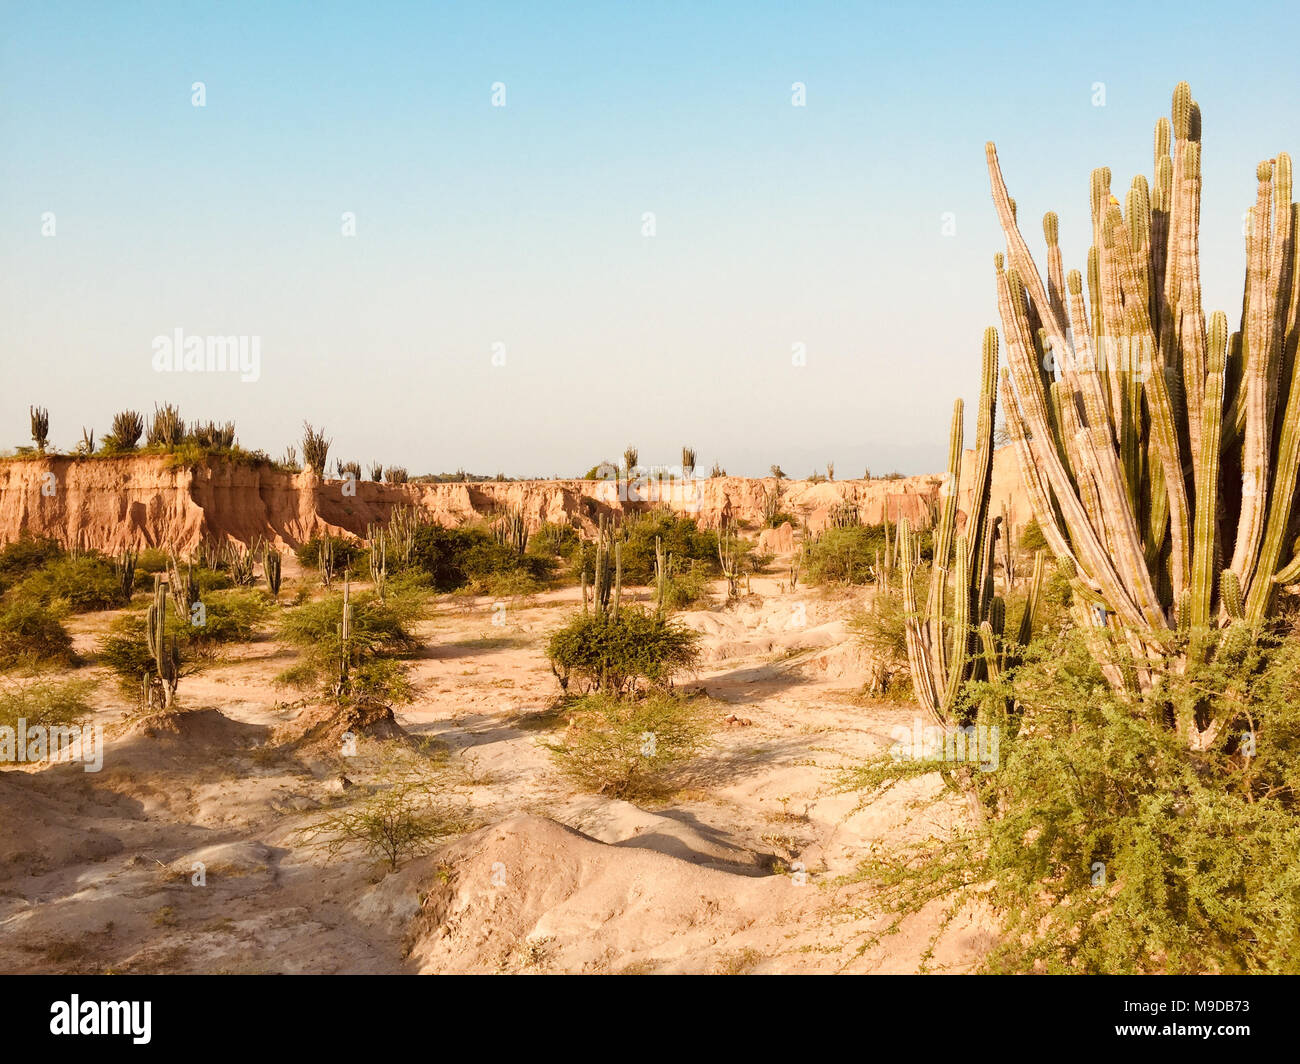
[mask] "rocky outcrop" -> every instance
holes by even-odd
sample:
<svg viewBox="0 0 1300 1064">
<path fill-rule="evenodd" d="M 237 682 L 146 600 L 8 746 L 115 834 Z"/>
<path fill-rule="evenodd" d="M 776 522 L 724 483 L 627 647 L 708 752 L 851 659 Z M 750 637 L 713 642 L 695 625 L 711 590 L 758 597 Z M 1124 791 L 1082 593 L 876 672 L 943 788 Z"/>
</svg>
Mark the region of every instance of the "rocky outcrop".
<svg viewBox="0 0 1300 1064">
<path fill-rule="evenodd" d="M 0 460 L 0 543 L 28 533 L 104 551 L 151 546 L 188 550 L 205 540 L 264 541 L 289 549 L 318 533 L 364 536 L 369 525 L 386 522 L 396 505 L 416 506 L 434 521 L 450 526 L 483 519 L 510 508 L 519 508 L 532 529 L 544 522 L 571 523 L 590 535 L 600 516 L 665 508 L 695 516 L 703 527 L 715 528 L 730 520 L 756 535 L 763 523 L 765 497 L 778 489 L 777 480 L 725 477 L 656 483 L 565 480 L 468 483 L 349 484 L 257 465 L 211 460 L 192 465 L 176 464 L 166 456 L 145 455 L 106 458 L 28 457 Z M 928 527 L 938 504 L 942 476 L 926 475 L 889 480 L 814 482 L 786 480 L 780 483 L 779 509 L 815 532 L 826 526 L 833 510 L 849 502 L 866 524 L 907 519 L 915 526 Z M 1021 528 L 1030 515 L 1013 453 L 1006 449 L 994 456 L 993 513 L 1005 506 L 1012 526 Z M 958 504 L 967 509 L 969 487 L 964 476 Z"/>
</svg>

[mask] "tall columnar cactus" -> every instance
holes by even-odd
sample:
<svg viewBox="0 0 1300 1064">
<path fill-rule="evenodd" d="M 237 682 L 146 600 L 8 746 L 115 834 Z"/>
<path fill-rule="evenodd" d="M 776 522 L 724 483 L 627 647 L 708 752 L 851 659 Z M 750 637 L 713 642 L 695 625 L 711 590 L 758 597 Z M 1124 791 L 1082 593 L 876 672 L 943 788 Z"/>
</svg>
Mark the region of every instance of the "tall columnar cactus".
<svg viewBox="0 0 1300 1064">
<path fill-rule="evenodd" d="M 990 498 L 998 352 L 997 330 L 986 329 L 983 348 L 983 372 L 977 420 L 975 462 L 971 480 L 970 506 L 962 533 L 956 532 L 963 449 L 963 401 L 955 402 L 951 429 L 948 467 L 941 491 L 942 505 L 933 540 L 934 550 L 925 611 L 918 609 L 915 573 L 920 561 L 918 540 L 905 520 L 899 522 L 897 537 L 905 615 L 905 634 L 916 698 L 942 724 L 953 723 L 959 712 L 963 687 L 969 680 L 998 675 L 1014 652 L 1005 637 L 1006 612 L 1003 597 L 994 594 L 994 546 L 1004 532 L 1002 518 L 990 515 Z M 1027 642 L 1037 601 L 1036 585 L 1027 604 L 1020 642 Z"/>
<path fill-rule="evenodd" d="M 598 531 L 594 546 L 594 571 L 592 589 L 592 598 L 595 614 L 600 617 L 618 616 L 621 603 L 622 575 L 622 543 L 612 527 L 602 515 L 599 522 Z M 583 593 L 585 609 L 586 603 L 586 587 L 584 579 Z"/>
<path fill-rule="evenodd" d="M 1300 211 L 1292 200 L 1292 161 L 1284 153 L 1256 167 L 1257 195 L 1246 226 L 1247 267 L 1241 324 L 1233 335 L 1222 312 L 1207 317 L 1201 301 L 1198 233 L 1201 195 L 1201 114 L 1186 82 L 1173 92 L 1172 122 L 1161 118 L 1156 127 L 1153 178 L 1135 177 L 1123 208 L 1111 193 L 1109 169 L 1095 170 L 1092 181 L 1092 237 L 1086 280 L 1077 270 L 1063 275 L 1054 214 L 1044 224 L 1048 247 L 1046 284 L 1019 229 L 993 144 L 986 146 L 992 194 L 1007 242 L 1005 267 L 997 256 L 997 294 L 1011 368 L 1000 381 L 1006 420 L 1037 521 L 1087 610 L 1098 608 L 1118 657 L 1134 656 L 1126 671 L 1140 692 L 1151 687 L 1150 659 L 1182 653 L 1170 637 L 1185 631 L 1199 654 L 1214 646 L 1213 632 L 1240 615 L 1256 629 L 1274 613 L 1277 585 L 1291 581 L 1300 567 L 1292 557 L 1300 447 L 1300 364 L 1297 360 L 1300 271 L 1296 258 Z"/>
<path fill-rule="evenodd" d="M 48 434 L 49 426 L 48 409 L 40 407 L 29 407 L 29 413 L 31 436 L 39 454 L 44 454 L 48 443 Z"/>
<path fill-rule="evenodd" d="M 520 558 L 525 554 L 529 537 L 525 518 L 521 508 L 513 507 L 492 526 L 495 540 L 499 545 L 512 548 Z"/>
<path fill-rule="evenodd" d="M 367 530 L 367 538 L 370 544 L 368 561 L 372 582 L 380 601 L 384 601 L 387 576 L 387 535 L 383 529 L 369 526 Z"/>
<path fill-rule="evenodd" d="M 180 665 L 179 651 L 175 637 L 168 640 L 166 622 L 168 591 L 168 579 L 164 574 L 155 579 L 154 601 L 148 608 L 146 619 L 146 640 L 149 653 L 152 660 L 153 675 L 146 683 L 145 688 L 148 707 L 171 708 L 178 684 Z"/>
<path fill-rule="evenodd" d="M 140 551 L 125 547 L 119 554 L 114 566 L 119 583 L 119 588 L 124 602 L 129 604 L 134 591 L 135 583 L 135 571 Z"/>
<path fill-rule="evenodd" d="M 282 577 L 282 558 L 280 552 L 272 549 L 268 545 L 263 547 L 262 561 L 263 567 L 263 573 L 273 597 L 277 599 L 281 587 Z"/>
</svg>

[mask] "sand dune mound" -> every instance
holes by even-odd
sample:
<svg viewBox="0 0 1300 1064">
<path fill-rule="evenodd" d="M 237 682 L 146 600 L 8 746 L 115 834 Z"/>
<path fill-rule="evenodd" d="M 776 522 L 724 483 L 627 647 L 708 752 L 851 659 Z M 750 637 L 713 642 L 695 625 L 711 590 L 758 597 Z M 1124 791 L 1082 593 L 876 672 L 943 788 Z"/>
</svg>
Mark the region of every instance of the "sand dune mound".
<svg viewBox="0 0 1300 1064">
<path fill-rule="evenodd" d="M 110 733 L 113 739 L 143 738 L 186 747 L 216 748 L 226 752 L 251 745 L 267 733 L 266 727 L 240 722 L 226 716 L 214 708 L 164 710 L 128 720 L 119 729 Z"/>
<path fill-rule="evenodd" d="M 304 708 L 293 720 L 274 728 L 269 740 L 272 745 L 286 745 L 298 748 L 328 748 L 336 750 L 342 746 L 346 735 L 376 739 L 413 741 L 397 721 L 390 707 L 375 700 L 364 700 L 352 705 L 344 707 L 325 705 Z"/>
<path fill-rule="evenodd" d="M 757 958 L 778 947 L 782 933 L 768 921 L 762 930 L 755 926 L 759 916 L 809 905 L 813 894 L 782 875 L 755 877 L 709 868 L 653 850 L 604 844 L 546 818 L 520 814 L 473 833 L 447 847 L 440 857 L 441 876 L 431 881 L 413 931 L 410 957 L 423 973 L 523 971 L 605 972 L 610 971 L 715 972 L 740 951 Z"/>
</svg>

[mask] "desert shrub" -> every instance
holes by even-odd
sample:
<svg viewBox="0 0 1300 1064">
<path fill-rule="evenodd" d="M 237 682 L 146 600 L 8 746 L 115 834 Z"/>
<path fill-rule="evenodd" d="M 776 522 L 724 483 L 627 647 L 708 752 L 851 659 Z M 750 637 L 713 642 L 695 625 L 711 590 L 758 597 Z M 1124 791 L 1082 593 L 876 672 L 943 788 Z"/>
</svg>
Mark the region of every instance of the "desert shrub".
<svg viewBox="0 0 1300 1064">
<path fill-rule="evenodd" d="M 666 512 L 656 512 L 628 517 L 616 531 L 622 542 L 623 579 L 625 584 L 645 586 L 653 582 L 656 556 L 656 539 L 661 542 L 665 556 L 671 555 L 675 563 L 683 567 L 692 562 L 699 563 L 708 574 L 718 572 L 718 541 L 716 532 L 699 528 L 694 518 L 682 517 Z M 589 543 L 584 548 L 584 565 L 590 580 L 594 573 L 594 545 Z"/>
<path fill-rule="evenodd" d="M 884 525 L 827 528 L 814 539 L 806 541 L 803 550 L 802 577 L 808 584 L 864 584 L 874 579 L 877 554 L 884 555 L 886 534 Z M 932 551 L 929 533 L 920 535 L 920 556 L 928 560 Z M 892 545 L 897 530 L 890 526 L 889 538 Z"/>
<path fill-rule="evenodd" d="M 10 599 L 26 599 L 46 606 L 58 604 L 67 608 L 70 612 L 79 613 L 114 608 L 122 604 L 120 583 L 112 565 L 105 559 L 90 554 L 76 557 L 62 557 L 54 560 L 23 578 L 9 593 Z"/>
<path fill-rule="evenodd" d="M 150 574 L 168 571 L 169 559 L 166 552 L 158 548 L 145 548 L 139 552 L 136 562 L 136 568 L 137 572 Z"/>
<path fill-rule="evenodd" d="M 976 894 L 994 904 L 1004 932 L 986 964 L 993 971 L 1108 973 L 1187 972 L 1297 972 L 1300 968 L 1300 878 L 1294 858 L 1300 839 L 1300 645 L 1293 639 L 1261 646 L 1230 637 L 1214 662 L 1164 673 L 1154 694 L 1135 700 L 1118 697 L 1103 678 L 1080 632 L 1066 630 L 1034 643 L 1023 666 L 1003 686 L 978 688 L 987 720 L 1000 726 L 996 771 L 968 773 L 966 784 L 989 813 L 984 823 L 941 843 L 932 841 L 864 864 L 863 874 L 879 882 L 882 897 L 901 915 L 941 897 L 951 913 Z M 1238 713 L 1205 750 L 1193 750 L 1168 723 L 1209 700 Z M 862 769 L 857 782 L 885 786 L 891 767 L 881 764 Z M 944 768 L 950 780 L 961 778 L 953 767 L 912 763 L 907 769 Z M 995 707 L 1018 706 L 1013 715 Z"/>
<path fill-rule="evenodd" d="M 146 634 L 146 621 L 144 612 L 135 612 L 115 618 L 108 631 L 99 641 L 96 651 L 99 662 L 113 672 L 122 691 L 134 695 L 139 693 L 141 677 L 156 672 L 156 664 L 148 649 Z M 169 641 L 174 639 L 182 654 L 186 654 L 195 630 L 188 617 L 180 617 L 169 605 L 167 616 L 167 631 Z"/>
<path fill-rule="evenodd" d="M 350 674 L 350 698 L 359 701 L 368 700 L 391 704 L 410 704 L 414 699 L 414 689 L 402 663 L 387 657 L 372 657 L 355 667 Z"/>
<path fill-rule="evenodd" d="M 300 660 L 278 678 L 281 682 L 302 688 L 331 685 L 337 677 L 339 668 L 339 630 L 342 619 L 343 595 L 335 593 L 285 611 L 280 620 L 280 635 L 284 640 L 300 649 Z M 352 614 L 350 646 L 354 676 L 377 659 L 397 657 L 413 650 L 420 644 L 410 629 L 423 611 L 416 596 L 388 594 L 382 602 L 373 592 L 351 595 Z M 372 674 L 372 683 L 383 677 L 376 669 Z"/>
<path fill-rule="evenodd" d="M 530 593 L 538 589 L 555 566 L 551 559 L 532 553 L 520 555 L 511 547 L 497 543 L 490 533 L 480 528 L 447 529 L 437 525 L 424 525 L 417 531 L 412 556 L 413 565 L 428 576 L 438 591 L 452 591 L 472 585 L 489 593 Z M 496 592 L 489 589 L 500 586 L 513 587 L 521 590 Z"/>
<path fill-rule="evenodd" d="M 0 668 L 7 669 L 22 665 L 65 664 L 72 660 L 72 642 L 55 609 L 27 598 L 18 598 L 0 609 Z"/>
<path fill-rule="evenodd" d="M 665 606 L 671 610 L 685 609 L 699 605 L 707 606 L 710 600 L 708 583 L 709 577 L 703 564 L 693 561 L 685 571 L 675 571 L 669 576 L 665 593 Z"/>
<path fill-rule="evenodd" d="M 879 697 L 895 697 L 906 700 L 911 697 L 910 671 L 905 628 L 906 613 L 903 606 L 901 590 L 896 588 L 880 588 L 866 608 L 855 613 L 849 621 L 849 629 L 855 633 L 868 660 L 868 692 Z"/>
<path fill-rule="evenodd" d="M 403 861 L 426 852 L 439 841 L 468 828 L 464 809 L 450 801 L 433 783 L 404 780 L 393 783 L 381 783 L 348 807 L 328 814 L 295 833 L 295 837 L 333 857 L 350 845 L 360 845 L 371 857 L 383 860 L 390 871 L 395 871 Z"/>
<path fill-rule="evenodd" d="M 0 549 L 0 594 L 29 574 L 63 557 L 64 551 L 56 541 L 47 537 L 33 537 L 24 533 L 20 538 Z"/>
<path fill-rule="evenodd" d="M 1046 539 L 1036 519 L 1031 519 L 1023 528 L 1020 539 L 1020 549 L 1030 553 L 1040 550 L 1049 551 L 1050 549 Z"/>
<path fill-rule="evenodd" d="M 699 634 L 656 614 L 633 607 L 623 607 L 617 616 L 583 612 L 577 614 L 550 638 L 546 653 L 562 689 L 568 692 L 571 681 L 583 693 L 599 691 L 621 694 L 634 690 L 639 679 L 658 687 L 670 686 L 675 675 L 693 666 L 698 659 Z"/>
<path fill-rule="evenodd" d="M 215 568 L 199 567 L 194 574 L 201 595 L 233 588 L 234 583 L 231 577 L 225 572 Z"/>
<path fill-rule="evenodd" d="M 527 549 L 529 553 L 544 557 L 561 558 L 572 561 L 581 555 L 582 545 L 581 537 L 577 530 L 570 525 L 553 522 L 548 522 L 541 525 L 537 531 L 529 538 Z"/>
<path fill-rule="evenodd" d="M 252 589 L 239 589 L 204 595 L 201 600 L 204 606 L 203 625 L 191 625 L 190 640 L 197 644 L 215 644 L 251 641 L 273 608 L 265 591 Z"/>
<path fill-rule="evenodd" d="M 59 681 L 43 678 L 20 681 L 6 678 L 0 680 L 0 726 L 17 729 L 19 720 L 24 720 L 28 728 L 39 725 L 45 727 L 74 725 L 88 718 L 93 712 L 87 700 L 93 688 L 93 682 L 86 680 Z"/>
<path fill-rule="evenodd" d="M 301 565 L 307 568 L 319 568 L 321 550 L 326 539 L 332 543 L 335 571 L 347 569 L 355 571 L 359 561 L 363 557 L 364 549 L 360 544 L 337 536 L 326 536 L 314 535 L 295 548 L 295 555 Z"/>
<path fill-rule="evenodd" d="M 674 772 L 696 755 L 706 740 L 708 720 L 700 701 L 657 691 L 643 698 L 620 698 L 608 693 L 593 693 L 574 701 L 565 708 L 567 727 L 560 742 L 550 747 L 562 771 L 583 789 L 625 800 L 660 797 L 667 791 Z"/>
</svg>

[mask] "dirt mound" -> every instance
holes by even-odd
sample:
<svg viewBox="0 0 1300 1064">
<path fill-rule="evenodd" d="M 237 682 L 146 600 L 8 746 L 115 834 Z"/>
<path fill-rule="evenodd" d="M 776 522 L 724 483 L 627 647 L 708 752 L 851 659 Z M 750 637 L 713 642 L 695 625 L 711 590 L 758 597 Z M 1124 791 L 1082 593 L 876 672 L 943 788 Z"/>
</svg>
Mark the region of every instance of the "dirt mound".
<svg viewBox="0 0 1300 1064">
<path fill-rule="evenodd" d="M 264 737 L 268 730 L 263 726 L 243 723 L 230 718 L 213 708 L 166 710 L 131 719 L 109 732 L 111 737 L 118 740 L 136 738 L 155 740 L 187 747 L 214 748 L 226 752 L 250 745 Z"/>
<path fill-rule="evenodd" d="M 411 957 L 422 973 L 522 971 L 604 972 L 609 971 L 712 972 L 726 968 L 729 958 L 743 953 L 755 963 L 781 946 L 783 929 L 758 917 L 805 907 L 817 892 L 796 886 L 789 877 L 734 874 L 647 849 L 604 844 L 546 818 L 520 814 L 458 840 L 440 854 L 441 874 L 432 880 L 412 932 Z"/>
<path fill-rule="evenodd" d="M 331 704 L 304 708 L 294 720 L 276 727 L 269 737 L 270 745 L 283 746 L 340 749 L 347 735 L 384 740 L 413 741 L 397 721 L 390 707 L 378 701 L 364 700 L 353 705 L 340 708 Z"/>
</svg>

